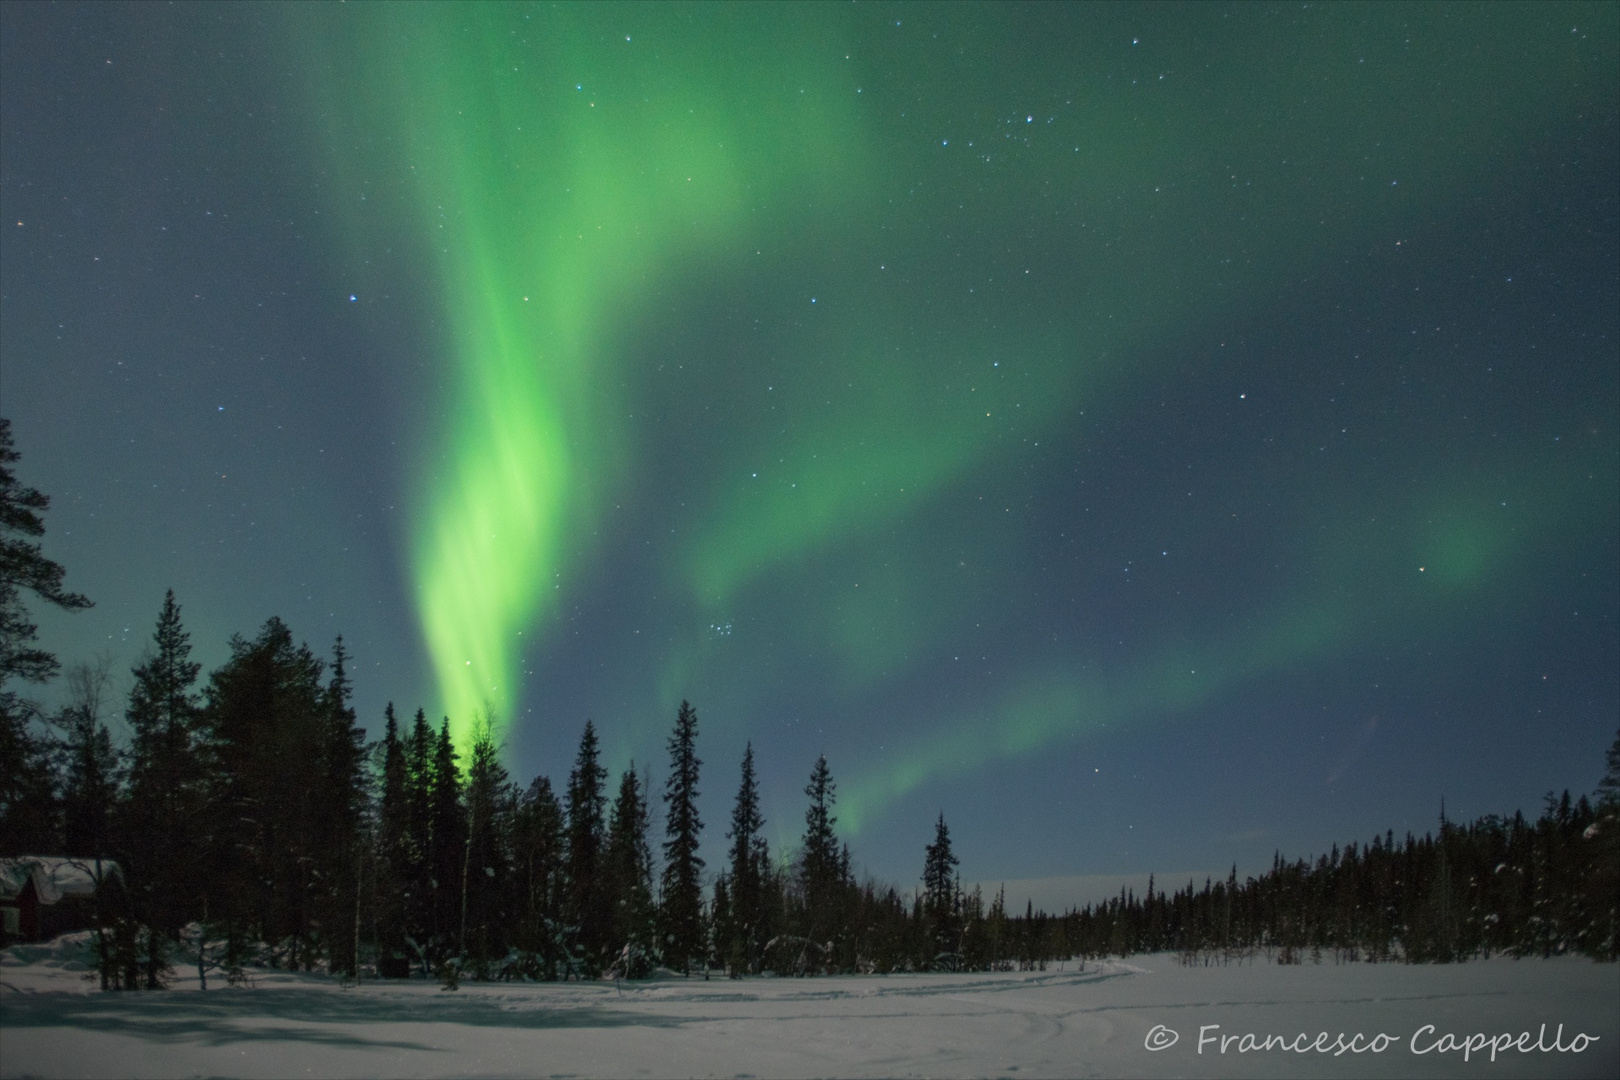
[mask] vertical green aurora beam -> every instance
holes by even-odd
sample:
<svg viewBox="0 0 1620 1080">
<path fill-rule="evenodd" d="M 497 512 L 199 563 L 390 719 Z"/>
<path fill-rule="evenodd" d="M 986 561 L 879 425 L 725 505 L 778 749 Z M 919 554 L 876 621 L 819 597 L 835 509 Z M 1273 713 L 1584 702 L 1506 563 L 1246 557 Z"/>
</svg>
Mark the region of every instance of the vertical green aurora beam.
<svg viewBox="0 0 1620 1080">
<path fill-rule="evenodd" d="M 625 453 L 613 340 L 648 280 L 722 251 L 786 188 L 801 197 L 836 183 L 850 154 L 849 89 L 835 50 L 790 13 L 778 12 L 767 36 L 734 11 L 456 4 L 370 10 L 349 28 L 361 66 L 342 106 L 357 141 L 382 138 L 410 183 L 406 210 L 435 261 L 455 403 L 438 452 L 420 467 L 426 482 L 416 507 L 410 556 L 422 625 L 443 707 L 460 738 L 487 708 L 502 721 L 517 701 L 521 637 L 549 603 Z M 355 154 L 353 172 L 374 165 L 375 157 Z"/>
</svg>

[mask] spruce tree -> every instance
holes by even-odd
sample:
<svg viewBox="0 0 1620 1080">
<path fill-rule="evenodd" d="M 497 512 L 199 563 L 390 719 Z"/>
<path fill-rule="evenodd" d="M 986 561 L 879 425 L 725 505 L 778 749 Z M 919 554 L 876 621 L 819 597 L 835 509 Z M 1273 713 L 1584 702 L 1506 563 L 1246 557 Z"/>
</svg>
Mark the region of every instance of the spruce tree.
<svg viewBox="0 0 1620 1080">
<path fill-rule="evenodd" d="M 661 884 L 660 919 L 664 961 L 689 974 L 692 959 L 706 958 L 707 950 L 702 906 L 701 875 L 704 862 L 697 854 L 702 825 L 696 805 L 701 760 L 696 756 L 697 715 L 688 702 L 682 702 L 668 746 L 671 764 L 664 797 L 666 808 L 666 839 L 663 845 L 664 863 Z"/>
<path fill-rule="evenodd" d="M 606 860 L 612 910 L 611 943 L 619 949 L 619 957 L 614 962 L 624 977 L 637 977 L 647 972 L 654 935 L 650 847 L 648 842 L 649 812 L 643 780 L 636 774 L 633 760 L 621 777 L 618 794 L 611 811 L 608 832 Z"/>
<path fill-rule="evenodd" d="M 132 732 L 128 787 L 118 831 L 136 917 L 151 929 L 144 963 L 146 987 L 156 990 L 167 966 L 161 943 L 179 938 L 181 927 L 201 913 L 201 895 L 218 853 L 212 840 L 208 811 L 211 748 L 202 731 L 198 696 L 193 688 L 201 667 L 190 659 L 190 645 L 172 589 L 168 591 L 158 618 L 151 652 L 132 672 L 134 679 L 124 717 Z"/>
<path fill-rule="evenodd" d="M 741 781 L 731 817 L 728 881 L 728 906 L 724 939 L 720 942 L 723 958 L 735 973 L 757 971 L 764 945 L 768 938 L 766 889 L 770 882 L 771 872 L 767 842 L 761 834 L 764 822 L 760 807 L 751 742 L 746 745 L 741 767 Z"/>
<path fill-rule="evenodd" d="M 414 859 L 411 847 L 411 822 L 407 783 L 408 739 L 401 739 L 393 702 L 386 705 L 376 840 L 376 920 L 379 954 L 378 973 L 387 977 L 402 977 L 408 974 L 407 914 Z"/>
<path fill-rule="evenodd" d="M 511 861 L 507 846 L 507 806 L 509 775 L 501 763 L 490 717 L 484 716 L 475 730 L 467 783 L 468 837 L 462 877 L 465 953 L 472 957 L 480 974 L 491 959 L 506 953 L 506 928 L 510 920 L 505 901 L 511 875 Z"/>
<path fill-rule="evenodd" d="M 803 933 L 819 944 L 830 943 L 842 927 L 842 902 L 847 873 L 846 861 L 833 830 L 837 820 L 832 811 L 836 798 L 836 788 L 825 757 L 820 756 L 804 793 L 810 798 L 800 858 L 800 881 L 805 911 Z"/>
<path fill-rule="evenodd" d="M 331 968 L 352 977 L 357 974 L 359 945 L 356 912 L 362 888 L 361 842 L 365 815 L 364 732 L 351 705 L 352 685 L 347 674 L 348 654 L 340 635 L 334 645 L 330 678 L 321 699 L 317 761 L 322 775 L 315 807 L 317 862 L 323 872 L 313 905 L 313 915 L 322 924 L 324 944 Z"/>
<path fill-rule="evenodd" d="M 462 883 L 466 857 L 466 816 L 457 754 L 449 730 L 449 719 L 445 716 L 433 744 L 432 786 L 430 790 L 429 863 L 436 956 L 441 959 L 449 956 L 459 944 L 462 908 Z"/>
<path fill-rule="evenodd" d="M 221 865 L 209 881 L 211 912 L 227 923 L 232 965 L 243 960 L 242 945 L 257 936 L 271 944 L 274 959 L 291 967 L 312 967 L 321 949 L 312 936 L 323 882 L 340 871 L 333 863 L 322 816 L 329 804 L 328 774 L 321 760 L 329 726 L 322 664 L 306 646 L 294 645 L 290 630 L 277 618 L 269 619 L 257 639 L 232 638 L 230 659 L 210 676 L 205 713 L 210 738 L 217 744 L 218 788 L 210 814 Z"/>
<path fill-rule="evenodd" d="M 941 812 L 937 820 L 935 841 L 925 848 L 924 885 L 924 913 L 928 921 L 936 963 L 942 963 L 941 956 L 959 953 L 960 932 L 955 871 L 958 861 L 952 851 L 948 828 Z"/>
<path fill-rule="evenodd" d="M 570 949 L 573 958 L 593 974 L 603 968 L 611 934 L 611 910 L 606 900 L 607 891 L 603 863 L 605 797 L 603 787 L 608 773 L 598 762 L 599 748 L 593 724 L 587 720 L 566 796 L 567 828 L 567 883 L 565 918 L 574 931 Z"/>
<path fill-rule="evenodd" d="M 566 896 L 566 876 L 563 814 L 547 776 L 537 776 L 521 800 L 515 828 L 515 871 L 519 878 L 521 913 L 518 922 L 518 948 L 530 955 L 531 970 L 526 973 L 551 979 L 556 977 L 556 967 L 562 958 L 566 943 L 563 931 L 563 912 Z"/>
<path fill-rule="evenodd" d="M 405 766 L 405 782 L 408 828 L 406 881 L 403 896 L 405 910 L 407 941 L 426 974 L 428 944 L 433 934 L 435 922 L 435 879 L 432 856 L 432 841 L 435 735 L 423 709 L 419 708 L 414 715 L 410 734 L 402 749 Z"/>
</svg>

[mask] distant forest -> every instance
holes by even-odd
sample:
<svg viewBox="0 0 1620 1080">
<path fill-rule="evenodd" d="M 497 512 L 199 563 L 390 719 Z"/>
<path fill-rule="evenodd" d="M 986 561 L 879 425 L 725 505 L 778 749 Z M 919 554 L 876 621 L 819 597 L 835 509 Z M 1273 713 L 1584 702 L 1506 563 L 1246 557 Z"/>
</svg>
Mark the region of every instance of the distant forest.
<svg viewBox="0 0 1620 1080">
<path fill-rule="evenodd" d="M 1615 961 L 1620 910 L 1620 736 L 1594 798 L 1549 795 L 1541 816 L 1439 822 L 1438 834 L 1374 837 L 1311 860 L 1276 860 L 1265 875 L 1134 893 L 1059 914 L 1006 911 L 1004 897 L 963 890 L 943 814 L 922 852 L 920 889 L 855 880 L 849 846 L 836 835 L 836 784 L 824 757 L 809 772 L 804 833 L 795 851 L 773 853 L 765 841 L 751 746 L 743 754 L 722 850 L 703 859 L 697 712 L 683 701 L 668 739 L 669 772 L 656 796 L 650 772 L 627 768 L 612 787 L 587 720 L 573 768 L 559 792 L 544 775 L 523 786 L 508 775 L 487 722 L 464 747 L 418 710 L 407 720 L 386 708 L 382 739 L 368 743 L 350 702 L 349 659 L 340 637 L 324 661 L 273 617 L 253 639 L 233 638 L 228 660 L 202 683 L 173 593 L 165 597 L 150 647 L 121 708 L 129 745 L 117 745 L 108 726 L 110 669 L 82 664 L 67 672 L 68 704 L 48 714 L 13 688 L 54 678 L 60 665 L 37 647 L 22 594 L 71 610 L 90 602 L 62 589 L 63 570 L 38 547 L 48 498 L 15 481 L 9 425 L 0 419 L 0 855 L 60 855 L 116 861 L 99 890 L 96 939 L 104 988 L 162 988 L 179 964 L 235 982 L 257 964 L 359 977 L 522 980 L 645 976 L 660 966 L 687 973 L 790 974 L 1039 968 L 1056 961 L 1174 950 L 1185 963 L 1368 961 L 1448 962 L 1501 953 L 1521 956 L 1575 953 Z M 661 800 L 666 823 L 655 860 L 650 806 Z"/>
</svg>

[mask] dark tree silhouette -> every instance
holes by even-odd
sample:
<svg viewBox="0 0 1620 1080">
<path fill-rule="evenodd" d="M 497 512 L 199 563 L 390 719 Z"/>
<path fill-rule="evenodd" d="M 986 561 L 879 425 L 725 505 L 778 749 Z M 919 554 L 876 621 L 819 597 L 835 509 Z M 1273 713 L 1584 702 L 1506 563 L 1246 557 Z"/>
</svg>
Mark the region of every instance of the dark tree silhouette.
<svg viewBox="0 0 1620 1080">
<path fill-rule="evenodd" d="M 64 567 L 44 556 L 38 540 L 45 532 L 41 515 L 49 508 L 49 497 L 17 481 L 12 467 L 21 457 L 13 448 L 9 419 L 0 418 L 0 855 L 54 850 L 60 841 L 49 739 L 31 727 L 38 708 L 21 698 L 10 684 L 15 680 L 42 683 L 55 676 L 59 666 L 55 656 L 36 647 L 37 627 L 29 618 L 22 596 L 24 589 L 50 605 L 70 611 L 91 607 L 89 599 L 63 589 Z"/>
<path fill-rule="evenodd" d="M 606 860 L 612 915 L 612 942 L 620 951 L 614 962 L 617 972 L 626 977 L 638 977 L 648 972 L 656 932 L 652 896 L 652 863 L 648 838 L 649 814 L 644 782 L 637 774 L 633 760 L 621 777 L 618 793 L 611 812 L 608 832 Z"/>
<path fill-rule="evenodd" d="M 564 858 L 564 817 L 547 776 L 538 776 L 518 803 L 514 823 L 515 872 L 520 893 L 517 946 L 526 954 L 527 969 L 521 973 L 532 977 L 555 978 L 567 944 L 563 921 L 567 880 Z"/>
<path fill-rule="evenodd" d="M 409 942 L 412 929 L 410 897 L 415 884 L 414 871 L 417 859 L 414 851 L 408 780 L 409 736 L 402 739 L 392 701 L 386 705 L 375 836 L 373 921 L 379 974 L 402 978 L 410 968 Z"/>
<path fill-rule="evenodd" d="M 340 635 L 334 644 L 329 680 L 320 702 L 315 760 L 318 773 L 313 811 L 315 816 L 314 857 L 323 872 L 314 892 L 312 915 L 320 922 L 330 967 L 352 977 L 359 971 L 359 929 L 357 916 L 364 866 L 361 844 L 367 799 L 364 732 L 350 703 L 352 688 L 347 672 L 348 655 Z"/>
<path fill-rule="evenodd" d="M 418 708 L 413 718 L 410 734 L 404 745 L 406 803 L 410 841 L 406 851 L 410 860 L 407 872 L 406 890 L 402 895 L 406 914 L 407 940 L 416 962 L 426 971 L 429 965 L 428 951 L 435 927 L 435 880 L 432 843 L 436 737 L 423 709 Z"/>
<path fill-rule="evenodd" d="M 952 967 L 959 966 L 960 932 L 958 913 L 958 892 L 955 871 L 958 861 L 952 851 L 948 828 L 941 811 L 937 821 L 935 841 L 925 848 L 923 908 L 928 923 L 936 963 Z M 956 957 L 947 962 L 946 956 Z"/>
<path fill-rule="evenodd" d="M 459 946 L 462 909 L 462 884 L 466 855 L 466 809 L 462 799 L 462 786 L 457 753 L 450 735 L 448 717 L 444 717 L 433 745 L 432 785 L 430 789 L 429 858 L 435 950 L 434 959 L 443 960 Z"/>
<path fill-rule="evenodd" d="M 173 588 L 167 590 L 147 658 L 133 669 L 134 683 L 123 716 L 131 731 L 130 778 L 118 825 L 118 852 L 122 856 L 136 918 L 149 928 L 144 969 L 147 989 L 157 989 L 168 967 L 163 944 L 180 939 L 180 927 L 201 915 L 207 880 L 215 867 L 209 813 L 214 747 L 207 737 L 195 687 L 201 665 L 191 660 L 191 637 L 182 626 Z"/>
<path fill-rule="evenodd" d="M 761 834 L 764 822 L 760 807 L 751 742 L 746 745 L 741 767 L 741 779 L 728 833 L 731 842 L 726 887 L 724 940 L 719 943 L 722 958 L 733 973 L 757 971 L 763 946 L 769 939 L 769 905 L 766 890 L 771 884 L 771 868 L 767 843 Z M 717 892 L 717 923 L 720 905 Z"/>
<path fill-rule="evenodd" d="M 317 763 L 328 725 L 322 664 L 305 645 L 294 645 L 290 630 L 277 618 L 269 619 L 257 639 L 232 638 L 230 659 L 211 675 L 204 714 L 210 737 L 217 746 L 217 766 L 204 846 L 211 854 L 210 911 L 226 923 L 231 942 L 229 964 L 241 963 L 250 930 L 269 941 L 287 943 L 275 959 L 292 967 L 310 967 L 321 952 L 311 935 L 322 880 L 338 872 L 323 841 L 324 772 Z"/>
<path fill-rule="evenodd" d="M 663 845 L 664 863 L 661 884 L 660 919 L 664 961 L 689 973 L 692 959 L 707 959 L 707 946 L 702 906 L 701 873 L 705 862 L 697 855 L 702 824 L 696 807 L 701 760 L 696 757 L 697 715 L 688 702 L 682 702 L 668 745 L 671 765 L 664 796 L 666 807 L 666 839 Z"/>
<path fill-rule="evenodd" d="M 462 871 L 463 919 L 461 952 L 479 969 L 507 952 L 507 929 L 511 917 L 507 905 L 511 875 L 511 859 L 507 843 L 507 807 L 509 775 L 501 763 L 490 720 L 487 715 L 475 729 L 467 787 L 468 837 Z"/>
<path fill-rule="evenodd" d="M 845 898 L 850 883 L 848 851 L 839 844 L 833 828 L 837 821 L 832 811 L 836 798 L 836 788 L 825 757 L 820 756 L 804 793 L 811 799 L 806 812 L 806 826 L 800 855 L 799 878 L 803 901 L 802 934 L 822 948 L 822 961 L 829 962 L 841 943 L 841 931 L 846 928 Z"/>
<path fill-rule="evenodd" d="M 134 679 L 124 717 L 132 732 L 127 798 L 122 807 L 118 849 L 123 857 L 136 917 L 150 928 L 144 967 L 147 989 L 157 989 L 167 965 L 162 943 L 179 939 L 181 927 L 199 914 L 208 870 L 207 819 L 212 750 L 202 728 L 199 701 L 194 688 L 201 666 L 190 660 L 190 640 L 180 620 L 180 607 L 169 589 L 158 618 L 150 653 L 132 672 Z"/>
<path fill-rule="evenodd" d="M 567 824 L 567 888 L 565 918 L 575 933 L 570 951 L 591 975 L 603 969 L 611 938 L 611 910 L 606 899 L 607 892 L 603 864 L 606 771 L 599 763 L 599 746 L 593 723 L 586 721 L 576 762 L 570 777 L 566 800 Z"/>
</svg>

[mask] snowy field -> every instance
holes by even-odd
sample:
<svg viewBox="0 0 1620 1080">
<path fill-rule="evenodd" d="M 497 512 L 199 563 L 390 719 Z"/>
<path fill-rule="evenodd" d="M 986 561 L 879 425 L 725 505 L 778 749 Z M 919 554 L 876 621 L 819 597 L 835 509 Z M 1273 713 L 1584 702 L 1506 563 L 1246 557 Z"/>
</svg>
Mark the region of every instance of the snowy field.
<svg viewBox="0 0 1620 1080">
<path fill-rule="evenodd" d="M 261 972 L 252 988 L 197 988 L 194 975 L 166 993 L 101 994 L 85 976 L 82 953 L 62 944 L 13 948 L 0 955 L 0 1074 L 6 1077 L 313 1076 L 754 1076 L 1035 1076 L 1620 1077 L 1620 968 L 1569 958 L 1529 961 L 1501 959 L 1451 966 L 1347 965 L 1184 968 L 1167 954 L 1025 973 L 693 981 L 675 978 L 632 984 L 477 985 L 446 993 L 435 983 L 370 983 L 346 989 L 323 977 Z"/>
</svg>

